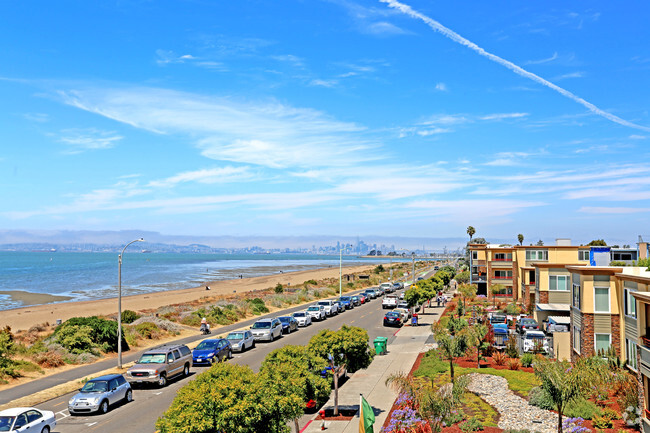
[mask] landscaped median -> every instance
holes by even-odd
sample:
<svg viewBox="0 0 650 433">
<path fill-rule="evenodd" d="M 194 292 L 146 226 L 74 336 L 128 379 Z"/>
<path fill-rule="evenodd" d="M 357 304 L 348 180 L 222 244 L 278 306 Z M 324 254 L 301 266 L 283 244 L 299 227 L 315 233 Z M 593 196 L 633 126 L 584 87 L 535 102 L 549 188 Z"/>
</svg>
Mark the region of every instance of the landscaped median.
<svg viewBox="0 0 650 433">
<path fill-rule="evenodd" d="M 486 320 L 480 320 L 488 303 L 469 295 L 465 300 L 458 297 L 447 308 L 444 315 L 434 327 L 434 337 L 439 347 L 421 355 L 410 374 L 392 375 L 387 382 L 400 392 L 382 431 L 398 433 L 415 432 L 419 433 L 432 432 L 454 433 L 476 431 L 501 432 L 505 431 L 554 433 L 559 431 L 617 433 L 637 431 L 639 421 L 637 380 L 635 376 L 625 369 L 612 351 L 588 358 L 583 358 L 575 364 L 549 359 L 541 355 L 524 354 L 521 358 L 516 351 L 499 352 L 491 348 L 491 332 Z"/>
</svg>

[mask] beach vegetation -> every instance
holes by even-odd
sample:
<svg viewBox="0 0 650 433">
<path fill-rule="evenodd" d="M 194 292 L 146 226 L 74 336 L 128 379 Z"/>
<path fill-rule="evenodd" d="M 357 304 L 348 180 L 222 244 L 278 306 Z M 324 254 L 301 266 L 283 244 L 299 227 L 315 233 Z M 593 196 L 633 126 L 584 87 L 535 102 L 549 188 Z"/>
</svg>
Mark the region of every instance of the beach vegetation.
<svg viewBox="0 0 650 433">
<path fill-rule="evenodd" d="M 269 310 L 266 306 L 264 300 L 260 298 L 252 298 L 254 299 L 249 299 L 248 302 L 252 309 L 253 313 L 253 314 L 258 315 L 264 314 L 269 312 Z"/>
<path fill-rule="evenodd" d="M 146 322 L 135 325 L 135 330 L 142 338 L 149 339 L 156 339 L 159 335 L 159 329 L 154 323 L 150 322 Z"/>
<path fill-rule="evenodd" d="M 16 351 L 16 348 L 13 335 L 9 326 L 7 326 L 0 331 L 0 378 L 9 377 L 15 378 L 20 375 L 16 367 L 16 361 L 12 358 Z"/>
<path fill-rule="evenodd" d="M 282 293 L 284 292 L 284 288 L 282 284 L 278 282 L 274 288 L 275 293 L 277 294 Z"/>
<path fill-rule="evenodd" d="M 308 347 L 309 351 L 324 359 L 328 359 L 328 355 L 332 356 L 336 359 L 341 360 L 336 364 L 343 363 L 346 365 L 349 372 L 354 372 L 368 367 L 372 361 L 374 354 L 369 345 L 369 338 L 366 329 L 344 325 L 339 330 L 335 331 L 327 329 L 320 332 L 312 337 L 309 342 Z"/>
<path fill-rule="evenodd" d="M 140 316 L 139 314 L 132 310 L 123 310 L 121 314 L 121 322 L 125 324 L 129 324 L 133 322 L 139 318 Z"/>
<path fill-rule="evenodd" d="M 312 279 L 305 281 L 304 284 L 305 286 L 310 285 L 316 285 L 319 283 L 316 280 Z"/>
<path fill-rule="evenodd" d="M 97 349 L 106 352 L 117 352 L 117 322 L 96 316 L 89 317 L 74 317 L 64 322 L 55 329 L 53 336 L 53 341 L 60 344 L 71 352 L 76 354 L 86 352 L 97 354 Z M 126 351 L 130 349 L 124 337 L 124 331 L 122 334 L 122 349 Z"/>
<path fill-rule="evenodd" d="M 42 367 L 47 368 L 54 368 L 59 367 L 65 365 L 65 358 L 59 352 L 55 351 L 49 351 L 36 353 L 33 357 L 34 361 Z"/>
<path fill-rule="evenodd" d="M 375 274 L 379 274 L 385 271 L 385 270 L 382 264 L 379 264 L 379 265 L 375 267 L 373 271 Z"/>
</svg>

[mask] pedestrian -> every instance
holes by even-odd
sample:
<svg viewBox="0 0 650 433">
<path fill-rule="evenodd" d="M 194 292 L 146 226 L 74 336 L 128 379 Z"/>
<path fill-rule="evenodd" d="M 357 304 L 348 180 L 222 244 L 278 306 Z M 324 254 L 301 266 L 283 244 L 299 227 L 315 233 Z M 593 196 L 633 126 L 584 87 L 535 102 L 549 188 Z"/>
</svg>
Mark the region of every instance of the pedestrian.
<svg viewBox="0 0 650 433">
<path fill-rule="evenodd" d="M 206 285 L 205 288 L 205 290 L 210 290 L 210 287 Z"/>
</svg>

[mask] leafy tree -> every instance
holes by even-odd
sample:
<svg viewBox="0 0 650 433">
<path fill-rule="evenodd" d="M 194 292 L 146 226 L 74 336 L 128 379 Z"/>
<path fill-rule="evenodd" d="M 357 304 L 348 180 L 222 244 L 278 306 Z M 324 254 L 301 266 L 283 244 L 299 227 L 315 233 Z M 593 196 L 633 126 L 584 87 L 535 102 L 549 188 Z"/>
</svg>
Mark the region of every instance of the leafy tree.
<svg viewBox="0 0 650 433">
<path fill-rule="evenodd" d="M 93 329 L 89 326 L 83 325 L 64 326 L 57 334 L 57 342 L 60 344 L 72 353 L 78 354 L 88 352 L 95 354 L 97 354 L 95 349 L 96 345 L 92 337 Z"/>
<path fill-rule="evenodd" d="M 542 357 L 538 357 L 533 365 L 535 374 L 539 379 L 541 383 L 540 387 L 550 398 L 558 414 L 558 424 L 557 429 L 558 433 L 562 433 L 562 420 L 564 411 L 569 404 L 583 394 L 584 382 L 580 369 L 572 366 L 568 361 L 551 361 Z"/>
<path fill-rule="evenodd" d="M 299 429 L 298 420 L 303 414 L 306 400 L 305 377 L 291 364 L 277 363 L 270 368 L 266 368 L 260 371 L 254 384 L 255 390 L 254 394 L 262 396 L 262 403 L 270 412 L 263 423 L 258 424 L 260 431 L 281 432 L 289 431 L 286 422 L 293 419 L 298 433 Z"/>
<path fill-rule="evenodd" d="M 18 377 L 19 375 L 15 368 L 15 361 L 10 357 L 16 352 L 16 348 L 13 335 L 9 326 L 6 326 L 4 329 L 0 330 L 0 377 L 3 376 Z"/>
<path fill-rule="evenodd" d="M 474 238 L 472 241 L 473 244 L 486 244 L 488 243 L 486 239 L 481 237 L 477 237 L 479 238 Z"/>
<path fill-rule="evenodd" d="M 439 270 L 435 275 L 434 277 L 438 277 L 441 281 L 443 285 L 443 286 L 447 286 L 451 280 L 453 275 L 445 271 Z"/>
<path fill-rule="evenodd" d="M 277 283 L 274 289 L 275 293 L 279 294 L 284 292 L 284 288 L 282 284 L 281 283 Z"/>
<path fill-rule="evenodd" d="M 455 275 L 455 279 L 457 283 L 462 284 L 464 284 L 469 283 L 470 279 L 470 274 L 469 270 L 465 270 Z"/>
<path fill-rule="evenodd" d="M 593 240 L 586 245 L 588 246 L 607 246 L 606 242 L 602 239 L 595 239 L 597 240 Z"/>
<path fill-rule="evenodd" d="M 465 334 L 453 329 L 463 322 L 458 322 L 456 318 L 451 318 L 447 321 L 440 320 L 433 325 L 433 330 L 434 338 L 438 345 L 438 349 L 443 359 L 449 362 L 451 383 L 454 383 L 454 359 L 464 354 L 467 349 L 467 340 Z"/>
<path fill-rule="evenodd" d="M 256 376 L 249 367 L 228 363 L 218 363 L 180 389 L 171 405 L 157 421 L 156 428 L 162 433 L 209 433 L 225 431 L 236 433 L 255 433 L 259 431 L 270 431 L 264 428 L 257 430 L 265 422 L 269 421 L 269 408 L 264 407 L 262 397 L 259 393 L 259 388 L 255 386 Z"/>
<path fill-rule="evenodd" d="M 503 293 L 506 289 L 504 285 L 500 284 L 495 284 L 490 287 L 490 293 L 492 294 L 493 300 L 494 305 L 496 306 L 496 295 Z"/>
<path fill-rule="evenodd" d="M 455 277 L 456 273 L 456 269 L 454 266 L 448 265 L 444 265 L 446 266 L 441 267 L 438 272 L 443 272 L 447 273 L 450 277 L 452 279 Z"/>
<path fill-rule="evenodd" d="M 476 347 L 477 353 L 477 368 L 480 368 L 480 361 L 485 359 L 482 355 L 491 347 L 490 343 L 485 340 L 488 334 L 489 328 L 488 326 L 481 324 L 475 324 L 466 328 L 465 329 L 465 337 L 467 340 L 468 345 Z"/>
<path fill-rule="evenodd" d="M 71 335 L 78 335 L 81 339 L 85 334 L 88 329 L 76 330 L 69 330 L 68 327 L 89 327 L 91 331 L 88 335 L 92 341 L 92 348 L 99 348 L 105 352 L 117 352 L 117 322 L 101 318 L 97 316 L 91 316 L 89 317 L 76 317 L 69 319 L 57 327 L 54 334 L 55 340 L 70 350 L 67 344 L 71 347 L 76 345 L 73 341 L 69 339 Z M 126 351 L 130 348 L 124 337 L 124 332 L 122 332 L 122 349 Z M 65 345 L 59 336 L 63 333 L 69 340 Z M 82 340 L 76 346 L 78 350 L 85 345 Z"/>
<path fill-rule="evenodd" d="M 465 307 L 466 303 L 465 305 L 467 299 L 472 299 L 476 297 L 477 291 L 477 287 L 474 285 L 467 284 L 463 284 L 459 286 L 458 290 L 461 294 L 463 298 L 463 304 Z"/>
<path fill-rule="evenodd" d="M 524 237 L 524 235 L 522 234 L 518 234 L 517 238 L 520 245 L 520 246 L 523 245 Z"/>
<path fill-rule="evenodd" d="M 471 242 L 473 237 L 476 232 L 475 228 L 472 226 L 468 226 L 466 231 L 469 236 Z"/>
<path fill-rule="evenodd" d="M 536 244 L 536 246 L 544 246 L 544 244 L 543 240 L 540 239 Z"/>
<path fill-rule="evenodd" d="M 327 329 L 320 332 L 311 338 L 308 345 L 308 350 L 326 360 L 329 353 L 335 356 L 343 355 L 344 363 L 347 365 L 348 371 L 353 372 L 368 367 L 372 361 L 374 353 L 370 350 L 368 332 L 362 328 L 343 325 L 338 331 L 334 331 Z"/>
</svg>

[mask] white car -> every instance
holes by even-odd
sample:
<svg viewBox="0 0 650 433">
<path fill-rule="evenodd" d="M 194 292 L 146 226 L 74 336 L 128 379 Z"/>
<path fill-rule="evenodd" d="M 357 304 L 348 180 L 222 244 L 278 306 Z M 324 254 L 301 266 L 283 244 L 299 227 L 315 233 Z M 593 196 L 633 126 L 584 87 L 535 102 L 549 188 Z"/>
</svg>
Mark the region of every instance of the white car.
<svg viewBox="0 0 650 433">
<path fill-rule="evenodd" d="M 331 316 L 335 314 L 338 314 L 338 308 L 334 306 L 334 302 L 331 300 L 320 300 L 322 301 L 318 301 L 317 305 L 322 306 L 324 309 L 326 316 Z"/>
<path fill-rule="evenodd" d="M 392 311 L 398 312 L 401 314 L 402 318 L 402 322 L 405 323 L 411 318 L 411 313 L 409 309 L 405 308 L 396 308 Z"/>
<path fill-rule="evenodd" d="M 398 300 L 397 296 L 393 295 L 386 295 L 382 302 L 382 307 L 383 309 L 390 308 L 390 309 L 394 308 L 398 306 Z"/>
<path fill-rule="evenodd" d="M 316 320 L 320 321 L 325 319 L 326 317 L 325 311 L 323 307 L 319 305 L 314 305 L 307 308 L 306 312 L 311 316 L 312 320 Z"/>
<path fill-rule="evenodd" d="M 544 352 L 548 353 L 549 349 L 549 345 L 544 332 L 537 330 L 526 330 L 522 340 L 523 342 L 523 352 L 532 352 L 535 348 L 536 345 L 540 345 Z"/>
<path fill-rule="evenodd" d="M 230 342 L 232 351 L 235 352 L 241 352 L 255 347 L 255 340 L 253 335 L 250 330 L 244 330 L 240 331 L 233 331 L 229 333 L 225 338 Z"/>
<path fill-rule="evenodd" d="M 297 322 L 300 327 L 310 326 L 312 322 L 311 317 L 306 311 L 297 311 L 299 312 L 294 312 L 292 315 Z"/>
<path fill-rule="evenodd" d="M 4 410 L 0 412 L 0 431 L 5 431 L 9 432 L 18 431 L 21 433 L 49 433 L 56 425 L 55 414 L 50 411 L 42 410 L 31 407 L 18 407 Z"/>
<path fill-rule="evenodd" d="M 381 291 L 382 291 L 385 293 L 391 293 L 395 290 L 394 289 L 393 283 L 387 282 L 383 283 L 381 283 L 379 287 Z"/>
<path fill-rule="evenodd" d="M 337 301 L 339 300 L 335 300 L 334 302 L 333 300 L 333 304 L 337 312 L 336 314 L 340 313 L 344 311 L 345 311 L 345 309 L 340 302 Z"/>
</svg>

